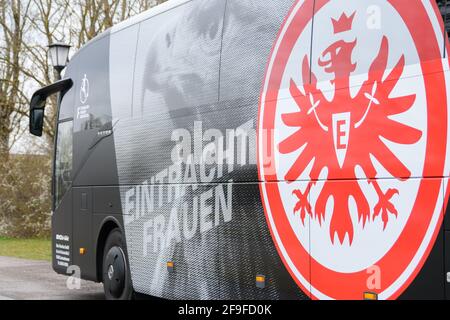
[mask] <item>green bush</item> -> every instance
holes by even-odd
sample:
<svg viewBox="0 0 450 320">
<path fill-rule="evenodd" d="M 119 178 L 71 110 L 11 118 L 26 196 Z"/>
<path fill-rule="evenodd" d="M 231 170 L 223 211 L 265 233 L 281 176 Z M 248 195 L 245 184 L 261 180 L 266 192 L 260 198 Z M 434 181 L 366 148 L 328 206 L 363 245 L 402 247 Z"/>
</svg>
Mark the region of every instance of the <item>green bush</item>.
<svg viewBox="0 0 450 320">
<path fill-rule="evenodd" d="M 27 238 L 30 237 L 50 237 L 51 197 L 51 159 L 49 156 L 35 155 L 10 155 L 8 160 L 1 161 L 0 166 L 0 236 Z"/>
</svg>

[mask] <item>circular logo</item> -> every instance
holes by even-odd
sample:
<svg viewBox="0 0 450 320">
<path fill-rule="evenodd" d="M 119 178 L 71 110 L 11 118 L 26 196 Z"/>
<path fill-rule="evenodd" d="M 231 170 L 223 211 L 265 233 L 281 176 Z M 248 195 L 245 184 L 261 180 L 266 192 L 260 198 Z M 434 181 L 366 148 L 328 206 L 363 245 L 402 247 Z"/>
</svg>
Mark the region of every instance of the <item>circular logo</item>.
<svg viewBox="0 0 450 320">
<path fill-rule="evenodd" d="M 362 299 L 365 292 L 377 293 L 380 299 L 396 298 L 403 292 L 421 269 L 434 243 L 443 218 L 444 199 L 448 197 L 446 177 L 449 172 L 449 98 L 448 59 L 443 59 L 443 31 L 437 7 L 433 2 L 375 1 L 370 5 L 360 1 L 350 1 L 343 6 L 341 1 L 327 0 L 298 0 L 283 24 L 269 60 L 260 102 L 258 125 L 258 168 L 262 201 L 272 237 L 284 264 L 297 284 L 314 299 Z M 311 35 L 314 28 L 312 48 Z"/>
</svg>

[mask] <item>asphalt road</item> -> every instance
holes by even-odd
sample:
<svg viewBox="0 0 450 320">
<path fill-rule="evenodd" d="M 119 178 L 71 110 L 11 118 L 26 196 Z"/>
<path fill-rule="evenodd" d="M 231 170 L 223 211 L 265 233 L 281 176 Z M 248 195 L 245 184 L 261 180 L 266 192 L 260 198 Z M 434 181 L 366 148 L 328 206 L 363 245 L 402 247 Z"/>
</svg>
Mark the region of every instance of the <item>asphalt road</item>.
<svg viewBox="0 0 450 320">
<path fill-rule="evenodd" d="M 96 299 L 94 300 L 104 299 L 102 284 L 99 284 L 82 280 L 80 289 L 69 290 L 66 284 L 68 277 L 63 275 L 59 275 L 54 272 L 49 262 L 28 260 L 6 257 L 0 257 L 0 300 L 75 300 L 87 300 Z"/>
</svg>

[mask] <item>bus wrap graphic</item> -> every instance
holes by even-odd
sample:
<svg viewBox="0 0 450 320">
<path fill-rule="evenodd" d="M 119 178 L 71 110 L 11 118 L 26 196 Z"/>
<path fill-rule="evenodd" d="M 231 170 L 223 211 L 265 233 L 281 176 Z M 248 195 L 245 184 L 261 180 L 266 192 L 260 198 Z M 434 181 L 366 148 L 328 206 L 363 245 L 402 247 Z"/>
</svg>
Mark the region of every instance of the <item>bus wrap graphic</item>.
<svg viewBox="0 0 450 320">
<path fill-rule="evenodd" d="M 448 176 L 448 98 L 449 86 L 444 74 L 448 67 L 448 59 L 443 59 L 442 25 L 439 21 L 436 4 L 426 1 L 373 1 L 383 14 L 380 23 L 370 24 L 367 5 L 357 1 L 335 1 L 305 1 L 296 2 L 281 29 L 269 60 L 261 98 L 258 126 L 258 169 L 261 182 L 261 194 L 269 228 L 283 262 L 298 285 L 313 298 L 362 298 L 367 286 L 368 270 L 380 269 L 379 287 L 371 289 L 384 299 L 397 297 L 414 278 L 426 259 L 442 223 L 444 199 L 446 188 L 444 177 Z M 321 33 L 314 36 L 312 48 L 303 44 L 310 43 L 312 24 L 321 26 Z M 306 13 L 314 11 L 314 20 Z"/>
</svg>

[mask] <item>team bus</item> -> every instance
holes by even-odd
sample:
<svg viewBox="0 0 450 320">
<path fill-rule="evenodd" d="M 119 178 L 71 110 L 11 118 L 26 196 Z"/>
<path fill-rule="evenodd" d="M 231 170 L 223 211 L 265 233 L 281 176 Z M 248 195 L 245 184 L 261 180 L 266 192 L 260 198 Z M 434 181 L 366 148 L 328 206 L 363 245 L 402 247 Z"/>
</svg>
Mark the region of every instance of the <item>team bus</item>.
<svg viewBox="0 0 450 320">
<path fill-rule="evenodd" d="M 81 278 L 103 283 L 107 299 L 130 299 L 137 293 L 168 299 L 450 299 L 450 221 L 448 214 L 450 159 L 450 101 L 449 42 L 444 22 L 450 9 L 446 1 L 424 0 L 275 0 L 172 0 L 117 25 L 89 42 L 73 56 L 65 71 L 63 79 L 34 93 L 30 108 L 30 133 L 41 136 L 46 97 L 58 93 L 58 112 L 54 156 L 52 233 L 53 269 L 63 275 L 80 269 Z"/>
</svg>

